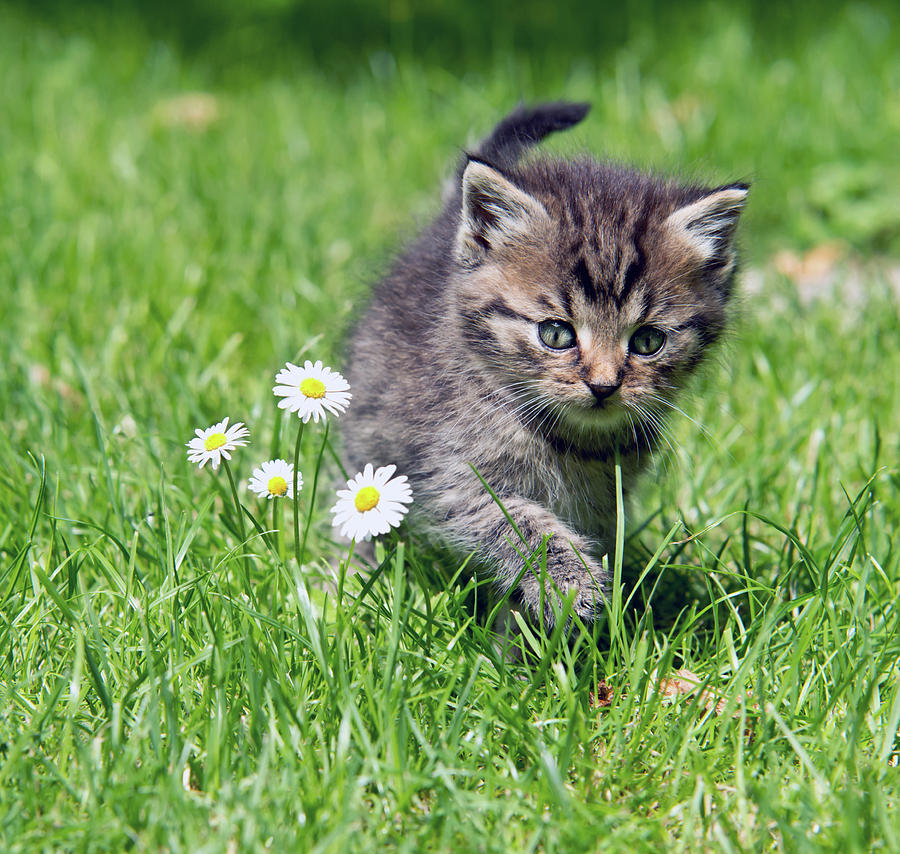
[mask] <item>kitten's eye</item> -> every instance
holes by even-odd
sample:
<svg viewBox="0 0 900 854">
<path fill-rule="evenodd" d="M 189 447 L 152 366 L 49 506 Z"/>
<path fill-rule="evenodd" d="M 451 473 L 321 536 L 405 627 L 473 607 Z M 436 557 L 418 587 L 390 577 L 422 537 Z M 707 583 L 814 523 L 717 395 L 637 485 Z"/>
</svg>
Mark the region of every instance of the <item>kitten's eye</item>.
<svg viewBox="0 0 900 854">
<path fill-rule="evenodd" d="M 576 342 L 576 334 L 574 328 L 569 324 L 562 321 L 552 320 L 546 320 L 538 324 L 538 332 L 541 339 L 545 345 L 553 349 L 567 349 L 573 347 Z"/>
<path fill-rule="evenodd" d="M 644 326 L 637 330 L 630 339 L 629 346 L 632 351 L 643 356 L 649 356 L 654 355 L 660 351 L 666 342 L 667 336 L 662 330 L 652 326 Z"/>
</svg>

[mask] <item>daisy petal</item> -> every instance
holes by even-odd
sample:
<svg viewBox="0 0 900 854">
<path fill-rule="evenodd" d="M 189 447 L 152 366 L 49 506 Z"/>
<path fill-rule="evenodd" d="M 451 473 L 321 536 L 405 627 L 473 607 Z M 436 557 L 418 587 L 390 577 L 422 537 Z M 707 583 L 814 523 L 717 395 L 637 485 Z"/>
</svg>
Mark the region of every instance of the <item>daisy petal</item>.
<svg viewBox="0 0 900 854">
<path fill-rule="evenodd" d="M 274 396 L 282 398 L 278 404 L 280 408 L 295 412 L 303 423 L 324 421 L 327 414 L 338 416 L 345 411 L 352 397 L 349 391 L 350 386 L 341 374 L 327 367 L 319 359 L 314 363 L 306 359 L 302 368 L 290 362 L 275 375 L 276 384 L 273 388 Z"/>
<path fill-rule="evenodd" d="M 338 500 L 331 509 L 334 518 L 332 523 L 333 527 L 340 528 L 340 535 L 355 540 L 365 539 L 387 533 L 399 525 L 409 509 L 406 505 L 412 502 L 412 492 L 405 475 L 392 478 L 397 466 L 389 465 L 375 469 L 372 463 L 367 463 L 362 472 L 358 473 L 347 481 L 347 489 L 337 490 Z"/>
<path fill-rule="evenodd" d="M 208 461 L 213 471 L 217 469 L 223 458 L 227 460 L 231 460 L 231 454 L 236 448 L 248 445 L 249 430 L 244 426 L 244 422 L 237 422 L 229 427 L 229 417 L 205 429 L 195 428 L 195 435 L 186 445 L 188 462 L 197 463 L 201 470 Z"/>
</svg>

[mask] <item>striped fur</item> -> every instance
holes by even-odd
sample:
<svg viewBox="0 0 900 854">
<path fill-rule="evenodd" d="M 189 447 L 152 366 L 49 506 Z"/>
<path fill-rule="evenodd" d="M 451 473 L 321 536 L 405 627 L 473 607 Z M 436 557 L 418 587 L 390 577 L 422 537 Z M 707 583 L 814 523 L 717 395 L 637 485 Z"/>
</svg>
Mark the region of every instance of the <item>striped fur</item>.
<svg viewBox="0 0 900 854">
<path fill-rule="evenodd" d="M 348 466 L 394 463 L 410 477 L 416 501 L 410 519 L 461 553 L 473 552 L 503 591 L 515 585 L 514 596 L 551 625 L 558 593 L 574 595 L 577 614 L 590 621 L 602 606 L 607 577 L 598 560 L 613 541 L 615 527 L 614 466 L 619 453 L 627 491 L 656 446 L 673 398 L 724 330 L 735 267 L 734 230 L 748 190 L 744 184 L 715 188 L 688 186 L 590 160 L 520 159 L 525 150 L 549 133 L 578 123 L 588 110 L 585 105 L 553 104 L 513 112 L 460 168 L 457 187 L 438 218 L 398 261 L 378 287 L 350 342 L 349 374 L 355 401 L 342 422 Z M 571 324 L 578 338 L 574 347 L 554 351 L 540 339 L 539 323 L 550 320 Z M 649 325 L 667 337 L 656 355 L 640 355 L 632 334 Z M 544 544 L 547 550 L 545 587 L 528 558 Z M 474 468 L 502 501 L 502 510 L 481 484 Z"/>
</svg>

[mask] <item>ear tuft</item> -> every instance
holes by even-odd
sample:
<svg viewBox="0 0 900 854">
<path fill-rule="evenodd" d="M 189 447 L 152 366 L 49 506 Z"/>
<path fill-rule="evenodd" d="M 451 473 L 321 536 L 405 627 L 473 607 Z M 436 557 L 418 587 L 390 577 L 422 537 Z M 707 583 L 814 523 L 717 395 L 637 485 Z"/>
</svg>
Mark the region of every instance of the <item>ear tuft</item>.
<svg viewBox="0 0 900 854">
<path fill-rule="evenodd" d="M 743 209 L 749 190 L 749 184 L 735 183 L 712 191 L 698 200 L 677 209 L 668 217 L 666 223 L 670 231 L 686 244 L 702 262 L 731 267 L 734 261 L 733 239 L 738 219 Z"/>
<path fill-rule="evenodd" d="M 456 259 L 465 266 L 478 266 L 490 252 L 501 246 L 512 245 L 523 240 L 541 222 L 546 220 L 548 215 L 542 204 L 532 196 L 519 188 L 492 166 L 475 158 L 470 158 L 462 177 L 462 204 L 460 224 L 456 240 Z"/>
</svg>

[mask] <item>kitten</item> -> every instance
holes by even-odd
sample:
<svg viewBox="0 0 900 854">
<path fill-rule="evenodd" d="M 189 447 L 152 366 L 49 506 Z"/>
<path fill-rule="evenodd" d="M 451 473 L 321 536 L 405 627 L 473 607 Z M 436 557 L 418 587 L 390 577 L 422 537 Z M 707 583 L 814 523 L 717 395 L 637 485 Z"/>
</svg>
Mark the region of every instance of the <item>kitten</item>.
<svg viewBox="0 0 900 854">
<path fill-rule="evenodd" d="M 461 164 L 453 194 L 436 220 L 400 258 L 378 287 L 350 342 L 349 377 L 355 399 L 342 423 L 348 468 L 393 463 L 410 478 L 414 499 L 410 520 L 463 554 L 472 552 L 498 585 L 552 626 L 561 596 L 573 595 L 576 614 L 589 621 L 601 612 L 609 576 L 598 561 L 615 539 L 615 460 L 618 453 L 626 492 L 658 443 L 672 400 L 724 329 L 735 269 L 734 231 L 749 189 L 743 182 L 712 188 L 680 184 L 587 159 L 520 159 L 524 151 L 551 133 L 577 124 L 588 113 L 589 105 L 561 103 L 516 110 Z M 547 536 L 543 588 L 539 552 Z M 499 506 L 479 478 L 483 478 L 503 506 Z"/>
</svg>

